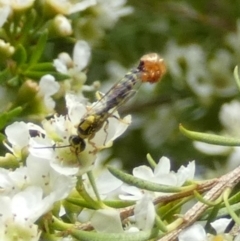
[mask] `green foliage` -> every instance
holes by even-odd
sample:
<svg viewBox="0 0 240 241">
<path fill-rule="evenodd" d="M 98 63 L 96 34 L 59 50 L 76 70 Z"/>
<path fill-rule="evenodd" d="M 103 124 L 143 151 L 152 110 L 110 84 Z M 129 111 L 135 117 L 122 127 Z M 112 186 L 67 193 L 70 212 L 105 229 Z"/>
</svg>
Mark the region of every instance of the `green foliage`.
<svg viewBox="0 0 240 241">
<path fill-rule="evenodd" d="M 21 107 L 17 107 L 10 111 L 6 112 L 0 114 L 0 128 L 1 130 L 14 119 L 19 116 L 22 111 L 22 108 Z M 2 137 L 1 140 L 3 140 Z"/>
</svg>

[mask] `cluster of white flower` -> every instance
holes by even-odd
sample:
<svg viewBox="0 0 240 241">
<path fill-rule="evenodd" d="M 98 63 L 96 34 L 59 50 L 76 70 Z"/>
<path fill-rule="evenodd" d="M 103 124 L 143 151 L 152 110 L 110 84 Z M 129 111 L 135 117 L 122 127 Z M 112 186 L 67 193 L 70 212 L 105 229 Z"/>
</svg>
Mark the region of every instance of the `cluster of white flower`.
<svg viewBox="0 0 240 241">
<path fill-rule="evenodd" d="M 86 140 L 86 148 L 82 151 L 68 141 L 71 137 L 77 134 L 77 126 L 80 120 L 89 109 L 96 105 L 96 103 L 88 104 L 82 96 L 70 94 L 66 94 L 66 103 L 68 110 L 68 115 L 64 116 L 60 116 L 54 115 L 52 119 L 42 121 L 42 127 L 32 123 L 16 122 L 6 127 L 5 131 L 7 139 L 5 146 L 12 152 L 4 157 L 10 161 L 15 160 L 24 165 L 14 171 L 8 171 L 2 168 L 0 169 L 1 189 L 0 201 L 2 205 L 0 209 L 1 217 L 1 228 L 0 239 L 5 240 L 13 234 L 10 230 L 14 229 L 14 237 L 23 237 L 24 232 L 24 240 L 38 240 L 40 234 L 35 222 L 48 211 L 52 210 L 54 203 L 67 197 L 74 188 L 76 184 L 76 177 L 92 170 L 96 157 L 94 150 L 96 147 L 100 149 L 111 147 L 113 141 L 125 131 L 131 121 L 131 115 L 124 118 L 109 118 L 107 128 L 98 131 L 95 136 L 91 139 L 91 143 Z M 67 68 L 67 62 L 64 69 L 64 63 L 59 60 L 55 60 L 55 65 L 59 71 L 68 71 L 70 77 L 78 76 L 86 65 L 90 56 L 90 49 L 86 42 L 80 41 L 76 43 L 74 50 L 74 57 L 84 61 L 78 65 L 74 64 Z M 60 86 L 51 75 L 43 76 L 39 84 L 38 97 L 42 99 L 47 109 L 54 109 L 55 103 L 51 97 L 59 90 Z M 119 114 L 114 113 L 115 117 Z"/>
<path fill-rule="evenodd" d="M 0 169 L 1 183 L 1 194 L 2 202 L 7 204 L 1 206 L 1 212 L 2 216 L 1 221 L 6 228 L 2 234 L 9 235 L 9 229 L 16 225 L 20 228 L 14 231 L 18 234 L 25 226 L 32 232 L 30 236 L 37 238 L 32 240 L 37 240 L 38 234 L 37 228 L 33 228 L 35 221 L 48 211 L 52 209 L 53 205 L 56 201 L 64 199 L 74 189 L 76 182 L 76 176 L 84 174 L 92 169 L 96 156 L 93 152 L 94 148 L 91 144 L 86 141 L 86 146 L 85 150 L 79 153 L 75 151 L 75 147 L 69 145 L 69 137 L 77 134 L 76 127 L 77 121 L 86 113 L 86 106 L 80 102 L 76 102 L 72 95 L 67 95 L 68 111 L 68 116 L 56 116 L 49 120 L 44 120 L 42 124 L 43 128 L 32 123 L 16 122 L 8 126 L 5 131 L 8 141 L 5 143 L 17 160 L 26 162 L 26 166 L 19 168 L 14 171 L 8 171 L 4 169 Z M 106 133 L 101 129 L 92 140 L 97 147 L 106 148 L 110 146 L 113 140 L 123 133 L 130 123 L 130 115 L 122 120 L 114 118 L 109 118 L 107 140 L 105 141 Z M 35 132 L 35 136 L 30 135 Z M 29 154 L 26 153 L 28 148 Z M 27 238 L 23 240 L 31 240 Z"/>
<path fill-rule="evenodd" d="M 108 171 L 104 171 L 96 182 L 97 187 L 101 196 L 105 200 L 111 199 L 117 195 L 122 201 L 137 201 L 133 212 L 133 216 L 129 218 L 129 224 L 123 229 L 122 224 L 120 217 L 120 213 L 114 209 L 109 208 L 106 210 L 91 211 L 86 209 L 79 214 L 79 221 L 83 222 L 90 221 L 94 228 L 95 229 L 100 232 L 111 232 L 115 233 L 124 232 L 137 232 L 141 230 L 147 231 L 152 229 L 155 223 L 156 213 L 155 208 L 153 203 L 154 199 L 164 194 L 163 193 L 147 191 L 137 187 L 129 185 L 120 181 L 111 175 Z M 195 168 L 195 163 L 191 162 L 187 167 L 181 166 L 177 173 L 171 172 L 170 160 L 163 156 L 159 161 L 154 170 L 147 166 L 140 166 L 133 169 L 133 176 L 154 183 L 172 186 L 182 186 L 187 180 L 191 180 L 194 178 Z"/>
</svg>

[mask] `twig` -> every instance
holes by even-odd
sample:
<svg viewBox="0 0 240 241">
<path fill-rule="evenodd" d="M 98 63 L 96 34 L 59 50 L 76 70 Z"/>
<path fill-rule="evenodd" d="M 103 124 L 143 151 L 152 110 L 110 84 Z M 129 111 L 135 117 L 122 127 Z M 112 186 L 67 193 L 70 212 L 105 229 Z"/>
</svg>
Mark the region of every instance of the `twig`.
<svg viewBox="0 0 240 241">
<path fill-rule="evenodd" d="M 240 166 L 239 166 L 231 172 L 227 174 L 226 174 L 219 178 L 214 186 L 208 191 L 204 197 L 205 200 L 212 201 L 216 200 L 224 191 L 227 187 L 228 188 L 232 189 L 236 184 L 240 182 Z M 176 240 L 180 232 L 194 223 L 197 219 L 208 207 L 207 205 L 202 203 L 203 202 L 198 202 L 189 210 L 188 210 L 182 218 L 184 220 L 182 224 L 177 227 L 178 228 L 174 230 L 165 235 L 164 237 L 158 240 L 159 241 L 172 241 Z"/>
</svg>

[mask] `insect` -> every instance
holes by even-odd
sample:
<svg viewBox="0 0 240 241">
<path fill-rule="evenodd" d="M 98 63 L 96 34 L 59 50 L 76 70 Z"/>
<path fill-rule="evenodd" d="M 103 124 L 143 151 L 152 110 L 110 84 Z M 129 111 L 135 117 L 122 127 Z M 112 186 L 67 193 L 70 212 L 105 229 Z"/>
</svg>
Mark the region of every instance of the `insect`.
<svg viewBox="0 0 240 241">
<path fill-rule="evenodd" d="M 155 83 L 159 81 L 163 76 L 166 72 L 166 66 L 163 59 L 159 55 L 155 53 L 151 53 L 145 55 L 141 57 L 140 61 L 137 67 L 131 70 L 105 94 L 98 93 L 98 99 L 96 103 L 86 111 L 86 114 L 81 118 L 79 123 L 77 126 L 77 135 L 73 135 L 69 137 L 69 146 L 76 155 L 85 150 L 86 144 L 85 139 L 94 147 L 93 153 L 97 153 L 98 149 L 94 142 L 92 140 L 98 131 L 104 126 L 104 131 L 106 134 L 104 145 L 107 139 L 108 118 L 112 117 L 119 119 L 114 113 L 119 107 L 127 101 L 134 96 L 137 91 L 136 89 L 144 82 Z M 51 148 L 58 148 L 65 147 L 67 146 L 54 146 Z"/>
<path fill-rule="evenodd" d="M 144 82 L 154 83 L 160 80 L 166 72 L 166 66 L 163 59 L 159 55 L 155 53 L 150 53 L 152 54 L 147 54 L 141 57 L 140 61 L 138 66 L 129 72 L 117 83 L 105 94 L 101 94 L 97 103 L 91 107 L 81 119 L 77 127 L 77 134 L 80 139 L 87 139 L 90 144 L 97 150 L 95 144 L 91 141 L 95 135 L 103 126 L 105 123 L 104 130 L 106 134 L 105 142 L 107 138 L 107 132 L 108 118 L 113 117 L 117 118 L 113 113 L 124 103 L 127 101 L 137 92 L 135 86 L 143 83 Z"/>
</svg>

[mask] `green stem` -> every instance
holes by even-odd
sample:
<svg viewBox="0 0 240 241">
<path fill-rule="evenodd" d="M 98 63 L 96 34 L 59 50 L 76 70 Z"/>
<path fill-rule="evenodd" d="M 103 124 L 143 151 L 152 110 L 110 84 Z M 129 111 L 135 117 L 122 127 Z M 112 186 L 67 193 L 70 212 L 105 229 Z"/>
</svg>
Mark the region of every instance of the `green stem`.
<svg viewBox="0 0 240 241">
<path fill-rule="evenodd" d="M 224 191 L 223 195 L 223 199 L 226 207 L 230 215 L 235 222 L 239 225 L 240 225 L 240 220 L 239 218 L 231 207 L 231 205 L 229 203 L 228 198 L 231 192 L 231 190 L 232 189 L 228 188 Z"/>
<path fill-rule="evenodd" d="M 79 193 L 82 197 L 92 208 L 93 209 L 101 209 L 102 207 L 102 203 L 100 203 L 96 201 L 87 193 L 85 188 L 81 177 L 78 177 L 77 185 L 76 188 Z"/>
<path fill-rule="evenodd" d="M 98 201 L 101 202 L 102 202 L 99 194 L 97 188 L 94 176 L 93 175 L 92 171 L 88 171 L 90 172 L 87 172 L 88 177 L 93 190 L 96 196 Z"/>
<path fill-rule="evenodd" d="M 154 168 L 158 165 L 156 163 L 150 154 L 148 152 L 147 156 L 146 156 L 150 166 L 153 168 Z"/>
</svg>

